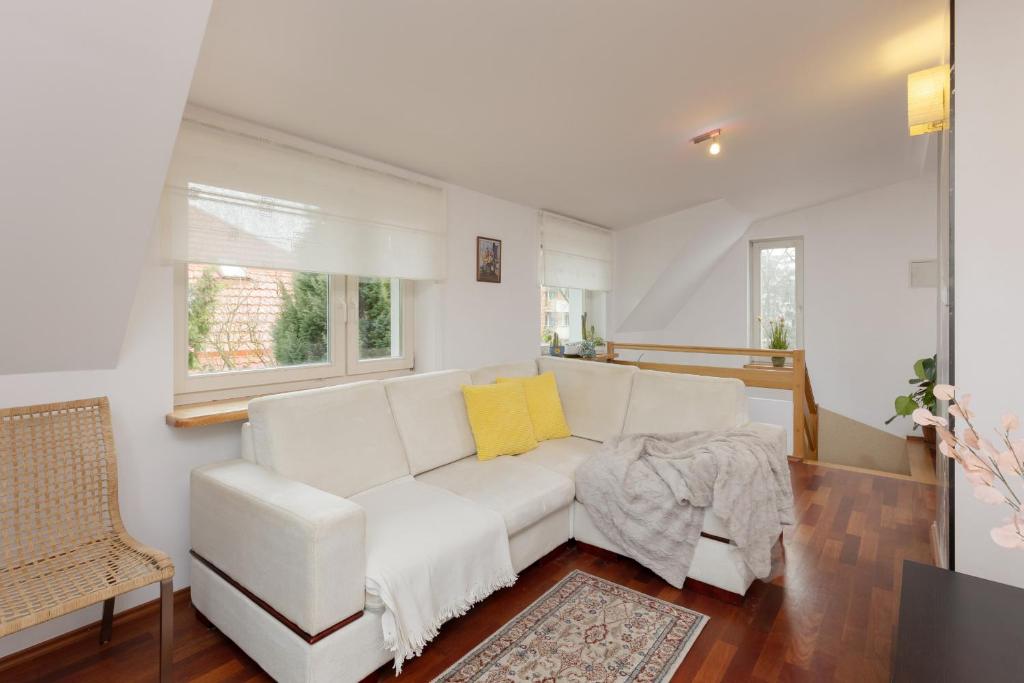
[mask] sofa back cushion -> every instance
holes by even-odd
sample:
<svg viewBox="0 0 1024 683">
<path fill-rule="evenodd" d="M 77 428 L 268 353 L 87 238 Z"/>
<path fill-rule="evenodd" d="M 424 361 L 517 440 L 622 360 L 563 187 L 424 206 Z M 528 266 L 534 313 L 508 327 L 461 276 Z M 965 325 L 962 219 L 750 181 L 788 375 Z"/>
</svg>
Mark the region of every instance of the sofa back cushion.
<svg viewBox="0 0 1024 683">
<path fill-rule="evenodd" d="M 385 381 L 384 385 L 407 456 L 411 472 L 415 475 L 461 459 L 476 452 L 461 386 L 471 384 L 470 372 L 463 370 L 449 370 L 402 377 Z"/>
<path fill-rule="evenodd" d="M 554 372 L 564 413 L 573 435 L 602 442 L 622 432 L 628 405 L 633 378 L 638 370 L 633 366 L 612 364 L 544 356 L 539 358 L 537 362 L 540 372 Z"/>
<path fill-rule="evenodd" d="M 399 434 L 382 383 L 378 381 L 369 381 L 257 398 L 249 403 L 249 416 L 253 440 L 253 452 L 256 462 L 284 476 L 310 485 L 343 498 L 409 474 L 409 468 Z"/>
<path fill-rule="evenodd" d="M 471 371 L 472 384 L 477 385 L 494 383 L 498 377 L 526 377 L 538 375 L 537 361 L 533 360 L 528 361 L 488 366 L 479 368 Z"/>
<path fill-rule="evenodd" d="M 641 370 L 635 375 L 624 429 L 625 433 L 660 433 L 733 428 L 748 422 L 744 384 L 739 379 L 708 377 L 675 373 Z"/>
</svg>

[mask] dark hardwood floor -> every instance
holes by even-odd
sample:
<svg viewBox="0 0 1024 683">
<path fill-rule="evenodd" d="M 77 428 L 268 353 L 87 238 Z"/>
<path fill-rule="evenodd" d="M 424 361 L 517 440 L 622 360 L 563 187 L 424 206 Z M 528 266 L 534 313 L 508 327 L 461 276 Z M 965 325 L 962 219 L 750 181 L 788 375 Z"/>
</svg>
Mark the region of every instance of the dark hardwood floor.
<svg viewBox="0 0 1024 683">
<path fill-rule="evenodd" d="M 785 542 L 785 574 L 769 583 L 755 582 L 742 606 L 734 606 L 694 591 L 673 589 L 649 571 L 627 559 L 602 557 L 569 546 L 523 572 L 516 586 L 494 595 L 463 617 L 448 624 L 421 657 L 408 663 L 399 681 L 429 681 L 575 568 L 705 613 L 712 617 L 673 679 L 679 681 L 888 681 L 903 559 L 931 562 L 929 534 L 935 507 L 934 487 L 915 482 L 796 463 L 792 467 L 799 522 Z M 158 644 L 157 610 L 154 603 L 115 620 L 113 641 L 105 646 L 98 645 L 98 626 L 0 662 L 0 682 L 50 681 L 156 681 Z M 270 680 L 255 663 L 216 631 L 206 629 L 195 617 L 185 590 L 175 596 L 175 680 L 219 683 Z M 380 681 L 394 679 L 387 666 L 378 673 Z"/>
</svg>

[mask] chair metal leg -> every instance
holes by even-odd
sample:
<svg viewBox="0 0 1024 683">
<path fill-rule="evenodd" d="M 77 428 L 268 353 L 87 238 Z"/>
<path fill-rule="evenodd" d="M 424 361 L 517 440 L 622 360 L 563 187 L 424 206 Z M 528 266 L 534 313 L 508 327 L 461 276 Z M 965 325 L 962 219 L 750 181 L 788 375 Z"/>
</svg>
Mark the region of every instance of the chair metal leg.
<svg viewBox="0 0 1024 683">
<path fill-rule="evenodd" d="M 99 639 L 102 646 L 111 640 L 112 634 L 112 623 L 114 610 L 115 598 L 112 597 L 104 601 L 103 606 L 101 626 Z"/>
<path fill-rule="evenodd" d="M 161 582 L 160 589 L 160 683 L 170 683 L 172 676 L 173 623 L 173 579 L 168 579 Z"/>
</svg>

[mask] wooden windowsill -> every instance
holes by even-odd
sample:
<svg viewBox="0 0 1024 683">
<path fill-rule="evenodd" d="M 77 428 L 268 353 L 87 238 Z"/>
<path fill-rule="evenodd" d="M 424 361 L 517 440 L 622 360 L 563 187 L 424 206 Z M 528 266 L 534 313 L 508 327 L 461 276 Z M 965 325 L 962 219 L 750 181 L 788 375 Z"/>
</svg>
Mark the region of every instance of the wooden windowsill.
<svg viewBox="0 0 1024 683">
<path fill-rule="evenodd" d="M 165 421 L 168 426 L 176 428 L 190 428 L 237 422 L 244 422 L 248 420 L 248 403 L 258 397 L 308 389 L 332 386 L 372 379 L 386 379 L 411 374 L 412 370 L 398 370 L 384 371 L 307 381 L 300 381 L 274 385 L 253 386 L 246 389 L 255 393 L 247 396 L 176 405 L 171 412 L 165 415 Z"/>
<path fill-rule="evenodd" d="M 248 420 L 248 412 L 247 407 L 251 397 L 207 402 L 176 406 L 165 418 L 166 424 L 171 427 L 178 428 L 190 428 L 235 422 L 243 422 Z"/>
</svg>

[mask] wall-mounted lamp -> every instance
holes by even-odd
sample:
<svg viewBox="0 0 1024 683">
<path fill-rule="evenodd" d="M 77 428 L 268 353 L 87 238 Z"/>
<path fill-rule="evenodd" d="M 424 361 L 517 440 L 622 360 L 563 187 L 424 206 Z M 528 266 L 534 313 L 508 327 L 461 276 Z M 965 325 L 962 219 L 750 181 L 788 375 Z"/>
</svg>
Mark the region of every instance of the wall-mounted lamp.
<svg viewBox="0 0 1024 683">
<path fill-rule="evenodd" d="M 913 136 L 946 130 L 948 126 L 949 104 L 950 73 L 948 64 L 939 66 L 909 74 L 907 80 L 907 103 L 909 135 Z"/>
<path fill-rule="evenodd" d="M 700 144 L 710 139 L 711 143 L 708 148 L 709 155 L 713 156 L 717 156 L 721 151 L 720 137 L 721 131 L 720 129 L 714 129 L 714 130 L 706 132 L 692 139 L 693 144 Z"/>
</svg>

